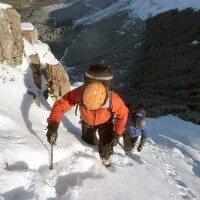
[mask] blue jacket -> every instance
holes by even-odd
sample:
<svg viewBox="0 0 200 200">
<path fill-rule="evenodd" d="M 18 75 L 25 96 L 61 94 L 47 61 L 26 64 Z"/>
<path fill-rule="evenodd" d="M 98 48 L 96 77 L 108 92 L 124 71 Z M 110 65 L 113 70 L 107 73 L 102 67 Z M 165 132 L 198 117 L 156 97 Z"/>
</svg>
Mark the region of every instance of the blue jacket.
<svg viewBox="0 0 200 200">
<path fill-rule="evenodd" d="M 132 138 L 140 136 L 142 133 L 144 137 L 147 137 L 148 135 L 147 128 L 141 129 L 136 129 L 135 125 L 136 117 L 141 117 L 145 116 L 141 113 L 136 113 L 138 114 L 133 113 L 131 114 L 129 114 L 127 119 L 126 126 L 126 133 Z"/>
</svg>

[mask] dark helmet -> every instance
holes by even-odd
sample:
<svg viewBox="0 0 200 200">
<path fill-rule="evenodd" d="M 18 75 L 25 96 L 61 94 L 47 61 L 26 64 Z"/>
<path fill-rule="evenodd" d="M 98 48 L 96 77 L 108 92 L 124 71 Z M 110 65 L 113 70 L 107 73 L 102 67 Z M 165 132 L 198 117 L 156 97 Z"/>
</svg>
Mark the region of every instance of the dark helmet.
<svg viewBox="0 0 200 200">
<path fill-rule="evenodd" d="M 144 129 L 146 126 L 146 118 L 144 117 L 137 117 L 136 120 L 136 125 L 135 123 L 136 129 Z"/>
<path fill-rule="evenodd" d="M 92 64 L 94 65 L 90 65 L 88 70 L 85 73 L 84 77 L 84 81 L 86 84 L 90 84 L 90 83 L 99 81 L 99 82 L 103 83 L 103 85 L 109 88 L 111 87 L 112 82 L 113 78 L 113 74 L 111 70 L 107 65 L 99 64 Z"/>
</svg>

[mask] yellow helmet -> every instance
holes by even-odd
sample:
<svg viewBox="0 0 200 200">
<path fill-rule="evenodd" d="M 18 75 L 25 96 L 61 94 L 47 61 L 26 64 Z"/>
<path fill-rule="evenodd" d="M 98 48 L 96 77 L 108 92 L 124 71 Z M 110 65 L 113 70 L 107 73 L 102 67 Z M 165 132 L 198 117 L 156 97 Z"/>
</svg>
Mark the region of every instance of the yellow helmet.
<svg viewBox="0 0 200 200">
<path fill-rule="evenodd" d="M 102 83 L 98 82 L 94 82 L 87 85 L 84 91 L 83 96 L 83 103 L 86 108 L 90 110 L 96 110 L 100 108 L 104 103 L 106 98 L 106 89 L 104 85 Z"/>
</svg>

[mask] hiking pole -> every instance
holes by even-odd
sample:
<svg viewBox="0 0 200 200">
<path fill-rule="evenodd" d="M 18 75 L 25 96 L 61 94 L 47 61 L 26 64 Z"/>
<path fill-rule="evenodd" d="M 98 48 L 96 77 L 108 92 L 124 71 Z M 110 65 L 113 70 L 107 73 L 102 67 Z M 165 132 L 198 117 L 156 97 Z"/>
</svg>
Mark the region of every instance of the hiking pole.
<svg viewBox="0 0 200 200">
<path fill-rule="evenodd" d="M 119 144 L 119 145 L 124 151 L 124 148 L 122 144 L 118 141 L 117 144 Z M 113 141 L 110 142 L 112 143 L 108 146 L 113 147 Z"/>
<path fill-rule="evenodd" d="M 54 133 L 51 137 L 51 148 L 50 161 L 49 169 L 52 170 L 53 168 L 53 146 L 55 143 L 57 137 Z"/>
<path fill-rule="evenodd" d="M 124 150 L 124 149 L 123 145 L 119 142 L 118 141 L 119 146 Z"/>
</svg>

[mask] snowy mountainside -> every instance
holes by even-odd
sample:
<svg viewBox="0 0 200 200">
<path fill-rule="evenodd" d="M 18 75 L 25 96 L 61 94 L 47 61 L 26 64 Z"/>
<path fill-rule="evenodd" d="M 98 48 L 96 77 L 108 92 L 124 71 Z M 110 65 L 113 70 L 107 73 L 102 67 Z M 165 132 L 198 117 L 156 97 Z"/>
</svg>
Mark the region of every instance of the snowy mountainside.
<svg viewBox="0 0 200 200">
<path fill-rule="evenodd" d="M 0 71 L 1 75 L 0 84 L 0 91 L 2 95 L 0 102 L 0 161 L 1 165 L 0 172 L 0 199 L 13 200 L 26 199 L 30 200 L 41 199 L 98 199 L 130 199 L 134 198 L 138 200 L 145 199 L 147 195 L 152 199 L 199 199 L 200 155 L 198 135 L 200 127 L 191 123 L 183 121 L 173 116 L 167 116 L 155 119 L 149 117 L 148 121 L 150 136 L 145 147 L 141 153 L 134 152 L 130 157 L 126 157 L 119 144 L 115 149 L 110 168 L 106 168 L 102 165 L 97 152 L 97 147 L 90 146 L 81 140 L 81 133 L 79 121 L 79 117 L 75 115 L 74 109 L 71 110 L 64 116 L 58 132 L 59 136 L 54 151 L 54 169 L 49 171 L 49 164 L 50 146 L 46 140 L 45 132 L 46 121 L 53 103 L 49 98 L 48 103 L 44 101 L 40 108 L 35 105 L 31 96 L 27 94 L 27 89 L 24 72 L 18 68 L 13 68 L 8 66 L 0 65 Z M 193 137 L 196 141 L 179 141 L 177 136 L 183 133 L 187 134 L 194 133 Z M 172 121 L 179 126 L 172 126 Z M 171 141 L 169 146 L 167 140 Z M 22 68 L 25 68 L 25 61 Z M 82 83 L 77 83 L 76 87 Z"/>
<path fill-rule="evenodd" d="M 198 0 L 193 0 L 189 1 L 185 0 L 175 0 L 177 1 L 171 0 L 167 1 L 163 0 L 142 0 L 144 1 L 136 0 L 122 0 L 114 1 L 104 8 L 99 7 L 99 5 L 94 1 L 96 0 L 89 0 L 91 1 L 86 1 L 86 5 L 96 7 L 97 11 L 90 15 L 86 16 L 84 16 L 80 19 L 76 20 L 75 25 L 80 24 L 80 23 L 87 24 L 94 23 L 109 16 L 122 11 L 127 10 L 128 10 L 134 14 L 138 15 L 140 18 L 144 20 L 151 16 L 151 17 L 157 15 L 155 14 L 161 13 L 167 11 L 171 9 L 176 9 L 182 10 L 191 7 L 195 10 L 196 10 L 200 9 L 200 4 Z"/>
</svg>

